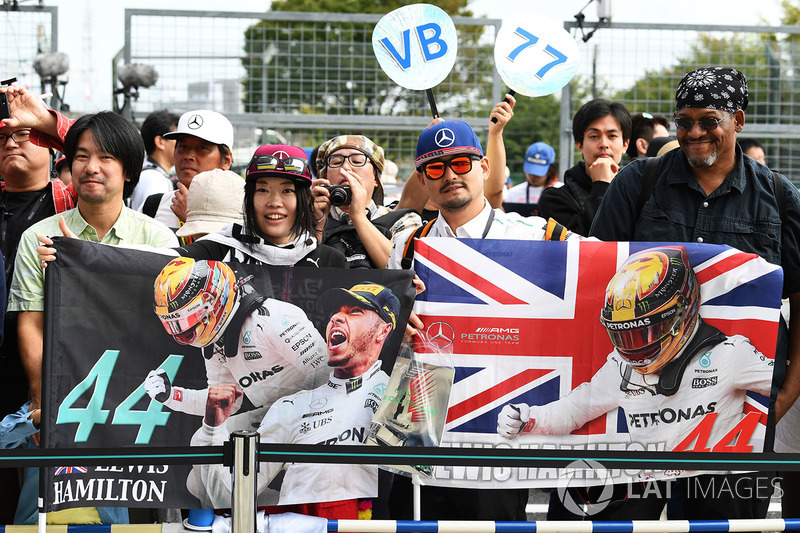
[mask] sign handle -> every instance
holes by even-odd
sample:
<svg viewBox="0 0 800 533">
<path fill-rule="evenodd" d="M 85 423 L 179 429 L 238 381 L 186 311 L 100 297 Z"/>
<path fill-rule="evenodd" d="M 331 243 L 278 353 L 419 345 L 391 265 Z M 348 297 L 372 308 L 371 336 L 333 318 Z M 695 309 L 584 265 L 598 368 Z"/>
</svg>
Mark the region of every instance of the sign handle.
<svg viewBox="0 0 800 533">
<path fill-rule="evenodd" d="M 426 89 L 426 94 L 428 99 L 432 114 L 433 118 L 439 118 L 439 115 L 435 100 L 432 89 Z"/>
<path fill-rule="evenodd" d="M 511 96 L 514 96 L 516 93 L 516 91 L 510 88 L 507 94 Z M 491 122 L 493 123 L 497 123 L 497 119 L 496 117 L 492 117 Z M 510 101 L 506 98 L 504 98 L 504 101 L 507 103 Z"/>
</svg>

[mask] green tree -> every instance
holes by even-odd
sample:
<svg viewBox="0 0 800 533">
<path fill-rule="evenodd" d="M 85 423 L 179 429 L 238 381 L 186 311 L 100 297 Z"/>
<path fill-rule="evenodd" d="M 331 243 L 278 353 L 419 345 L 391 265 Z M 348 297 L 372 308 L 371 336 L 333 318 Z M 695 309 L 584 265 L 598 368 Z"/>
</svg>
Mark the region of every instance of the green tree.
<svg viewBox="0 0 800 533">
<path fill-rule="evenodd" d="M 304 113 L 319 113 L 339 115 L 407 115 L 424 108 L 424 95 L 397 87 L 382 71 L 373 54 L 371 38 L 374 25 L 366 23 L 333 23 L 326 21 L 310 22 L 300 18 L 296 21 L 262 20 L 245 30 L 245 52 L 242 62 L 247 74 L 244 81 L 245 112 Z M 474 101 L 475 94 L 458 94 L 465 85 L 477 86 L 480 79 L 491 79 L 491 47 L 487 44 L 488 51 L 476 51 L 481 34 L 481 26 L 459 27 L 459 58 L 453 72 L 435 92 L 442 114 L 462 101 Z M 408 0 L 275 0 L 272 5 L 272 11 L 384 14 L 396 8 L 415 3 Z M 472 16 L 466 8 L 467 0 L 436 0 L 431 2 L 452 15 Z"/>
<path fill-rule="evenodd" d="M 677 64 L 658 70 L 650 70 L 631 87 L 614 95 L 615 99 L 621 100 L 630 106 L 635 102 L 650 102 L 658 109 L 637 109 L 633 111 L 660 112 L 670 114 L 673 108 L 675 91 L 680 80 L 686 73 L 696 68 L 713 65 L 728 66 L 739 69 L 747 76 L 750 101 L 747 111 L 748 116 L 761 120 L 765 118 L 776 119 L 774 102 L 777 95 L 779 79 L 779 68 L 775 59 L 778 55 L 777 44 L 770 35 L 746 33 L 748 34 L 734 34 L 733 38 L 725 37 L 717 37 L 705 34 L 699 36 L 686 57 L 678 59 Z"/>
</svg>

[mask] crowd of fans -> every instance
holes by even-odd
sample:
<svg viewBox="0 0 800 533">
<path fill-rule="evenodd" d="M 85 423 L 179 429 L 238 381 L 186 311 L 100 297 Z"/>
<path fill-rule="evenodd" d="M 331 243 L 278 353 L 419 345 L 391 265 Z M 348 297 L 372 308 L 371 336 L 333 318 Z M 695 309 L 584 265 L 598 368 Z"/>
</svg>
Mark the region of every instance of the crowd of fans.
<svg viewBox="0 0 800 533">
<path fill-rule="evenodd" d="M 688 72 L 676 89 L 674 118 L 643 112 L 632 116 L 624 104 L 597 98 L 584 104 L 574 116 L 572 133 L 582 160 L 559 177 L 555 150 L 544 141 L 530 144 L 523 164 L 524 182 L 507 189 L 503 128 L 513 119 L 515 100 L 510 94 L 493 108 L 485 145 L 464 121 L 436 119 L 419 134 L 414 169 L 398 202 L 385 206 L 382 176 L 391 167 L 383 148 L 359 132 L 345 132 L 316 146 L 310 159 L 299 146 L 263 145 L 255 151 L 243 177 L 231 172 L 234 129 L 227 117 L 210 110 L 191 110 L 179 116 L 163 109 L 148 116 L 140 131 L 117 115 L 105 111 L 71 120 L 48 108 L 25 88 L 0 87 L 9 97 L 12 115 L 0 125 L 0 170 L 3 214 L 0 238 L 8 302 L 2 347 L 3 414 L 14 414 L 30 428 L 23 439 L 5 439 L 9 446 L 36 446 L 41 403 L 45 266 L 56 254 L 48 236 L 60 235 L 113 245 L 144 244 L 199 261 L 360 269 L 413 268 L 413 240 L 422 235 L 470 239 L 558 240 L 594 237 L 602 240 L 724 243 L 760 255 L 785 269 L 784 293 L 791 314 L 776 356 L 775 399 L 768 422 L 776 432 L 776 450 L 796 453 L 800 423 L 800 365 L 788 365 L 800 348 L 800 193 L 786 178 L 770 171 L 759 142 L 738 137 L 744 127 L 748 98 L 746 78 L 735 69 L 712 67 Z M 423 519 L 526 520 L 527 489 L 460 489 L 423 486 Z M 2 469 L 0 523 L 35 523 L 36 507 L 30 486 L 21 486 L 15 469 Z M 411 487 L 406 478 L 381 474 L 374 518 L 411 519 Z M 736 497 L 711 505 L 684 508 L 685 516 L 693 518 L 765 518 L 769 494 L 745 501 Z M 182 403 L 164 403 L 172 409 L 203 416 L 203 426 L 215 427 L 204 402 L 237 391 L 210 389 L 184 392 Z M 65 512 L 62 523 L 126 523 L 126 510 L 97 508 Z M 618 505 L 608 518 L 658 518 L 665 504 L 643 497 Z M 222 332 L 212 324 L 176 336 L 177 342 L 208 347 Z M 781 473 L 785 517 L 797 516 L 797 474 Z M 340 505 L 305 508 L 306 513 L 332 518 L 357 518 L 357 508 L 348 501 Z M 752 483 L 754 487 L 776 473 L 729 475 L 730 484 Z M 148 392 L 156 399 L 168 386 L 155 370 L 148 378 Z M 560 507 L 552 498 L 550 517 L 581 519 Z M 249 400 L 265 412 L 277 398 L 268 394 Z M 424 325 L 412 313 L 407 335 Z M 38 482 L 36 475 L 24 476 L 26 485 Z M 206 527 L 190 518 L 186 526 Z"/>
</svg>

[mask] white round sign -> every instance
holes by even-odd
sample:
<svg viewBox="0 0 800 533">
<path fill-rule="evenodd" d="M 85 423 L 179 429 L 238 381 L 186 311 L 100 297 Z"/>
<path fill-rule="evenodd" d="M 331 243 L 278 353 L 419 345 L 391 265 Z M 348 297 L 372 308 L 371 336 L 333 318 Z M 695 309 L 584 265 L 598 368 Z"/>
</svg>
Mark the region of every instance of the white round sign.
<svg viewBox="0 0 800 533">
<path fill-rule="evenodd" d="M 504 23 L 497 35 L 494 51 L 495 65 L 501 77 L 508 87 L 520 94 L 533 97 L 551 94 L 559 90 L 573 78 L 579 66 L 579 49 L 575 40 L 563 27 L 552 20 L 536 13 L 526 13 L 515 16 L 513 22 Z"/>
<path fill-rule="evenodd" d="M 383 71 L 396 83 L 405 88 L 415 90 L 425 90 L 436 86 L 448 76 L 455 62 L 458 42 L 455 26 L 447 13 L 438 7 L 427 4 L 414 4 L 399 8 L 382 17 L 373 30 L 372 41 L 374 52 Z"/>
</svg>

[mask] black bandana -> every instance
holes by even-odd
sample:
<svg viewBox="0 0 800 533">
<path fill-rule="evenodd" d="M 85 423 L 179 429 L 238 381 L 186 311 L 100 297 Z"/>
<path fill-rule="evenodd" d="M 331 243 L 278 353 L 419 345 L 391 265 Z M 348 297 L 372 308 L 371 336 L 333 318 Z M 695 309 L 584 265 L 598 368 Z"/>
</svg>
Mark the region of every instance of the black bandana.
<svg viewBox="0 0 800 533">
<path fill-rule="evenodd" d="M 676 111 L 688 107 L 711 109 L 732 113 L 739 109 L 746 110 L 748 103 L 748 97 L 747 80 L 743 73 L 735 69 L 719 67 L 706 67 L 693 70 L 683 77 L 676 92 Z"/>
</svg>

